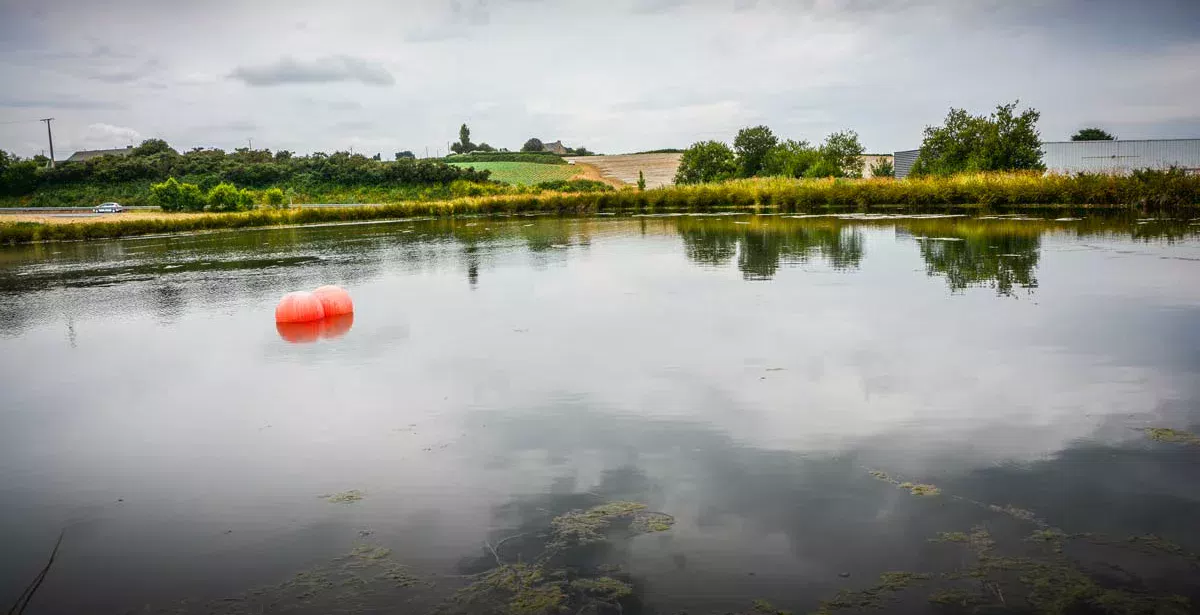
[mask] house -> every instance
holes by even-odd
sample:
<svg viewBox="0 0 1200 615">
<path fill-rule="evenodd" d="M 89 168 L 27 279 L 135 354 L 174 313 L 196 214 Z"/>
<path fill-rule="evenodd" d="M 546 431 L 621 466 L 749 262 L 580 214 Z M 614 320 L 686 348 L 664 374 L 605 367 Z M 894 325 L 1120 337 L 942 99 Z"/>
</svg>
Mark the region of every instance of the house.
<svg viewBox="0 0 1200 615">
<path fill-rule="evenodd" d="M 562 156 L 568 154 L 567 148 L 562 144 L 561 139 L 552 143 L 544 143 L 543 146 L 542 151 L 549 152 Z"/>
<path fill-rule="evenodd" d="M 133 146 L 131 145 L 123 148 L 88 150 L 77 151 L 63 162 L 84 162 L 92 158 L 109 155 L 126 157 L 132 152 Z"/>
<path fill-rule="evenodd" d="M 1155 140 L 1118 140 L 1043 142 L 1041 148 L 1047 173 L 1068 175 L 1078 173 L 1097 173 L 1126 175 L 1137 169 L 1164 169 L 1175 167 L 1190 173 L 1200 173 L 1200 139 L 1159 139 Z M 907 177 L 919 153 L 920 149 L 895 152 L 895 178 L 900 179 Z"/>
</svg>

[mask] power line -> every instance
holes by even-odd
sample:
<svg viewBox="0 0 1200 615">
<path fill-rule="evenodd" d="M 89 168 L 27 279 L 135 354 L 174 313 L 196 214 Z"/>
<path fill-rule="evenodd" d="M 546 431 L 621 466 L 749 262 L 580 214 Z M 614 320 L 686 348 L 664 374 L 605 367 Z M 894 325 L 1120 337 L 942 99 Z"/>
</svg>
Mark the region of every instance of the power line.
<svg viewBox="0 0 1200 615">
<path fill-rule="evenodd" d="M 42 120 L 30 119 L 25 120 L 20 120 L 12 121 L 0 122 L 0 125 L 6 125 L 26 123 L 31 123 L 35 121 L 40 121 Z"/>
</svg>

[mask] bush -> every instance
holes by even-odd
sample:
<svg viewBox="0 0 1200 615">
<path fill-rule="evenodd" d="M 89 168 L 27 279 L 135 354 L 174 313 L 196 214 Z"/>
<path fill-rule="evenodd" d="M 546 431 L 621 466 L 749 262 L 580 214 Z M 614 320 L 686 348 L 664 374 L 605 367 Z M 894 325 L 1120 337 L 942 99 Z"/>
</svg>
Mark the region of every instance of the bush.
<svg viewBox="0 0 1200 615">
<path fill-rule="evenodd" d="M 539 189 L 573 193 L 614 191 L 613 187 L 603 182 L 593 180 L 581 179 L 573 179 L 571 180 L 557 180 L 541 182 L 535 185 Z"/>
<path fill-rule="evenodd" d="M 164 211 L 172 212 L 180 210 L 180 186 L 178 181 L 172 177 L 161 183 L 153 184 L 150 189 L 151 194 L 150 199 L 151 203 L 158 206 Z"/>
<path fill-rule="evenodd" d="M 522 162 L 563 165 L 568 163 L 562 157 L 550 152 L 480 152 L 476 151 L 469 154 L 452 156 L 447 158 L 448 162 L 458 163 L 481 162 Z"/>
<path fill-rule="evenodd" d="M 264 191 L 264 196 L 265 204 L 273 208 L 281 208 L 285 207 L 285 195 L 282 189 L 274 187 Z"/>
<path fill-rule="evenodd" d="M 158 206 L 164 211 L 172 212 L 177 211 L 200 211 L 204 209 L 206 204 L 204 196 L 198 186 L 188 183 L 180 183 L 173 177 L 164 182 L 152 185 L 150 189 L 150 203 Z"/>
<path fill-rule="evenodd" d="M 637 185 L 637 189 L 640 191 L 645 191 L 647 185 L 646 182 L 643 171 L 639 170 Z"/>
<path fill-rule="evenodd" d="M 221 183 L 211 189 L 208 194 L 207 199 L 207 209 L 216 212 L 227 212 L 236 211 L 240 208 L 241 200 L 241 193 L 234 185 L 227 183 Z"/>
<path fill-rule="evenodd" d="M 875 164 L 870 167 L 871 171 L 872 177 L 894 177 L 894 166 L 891 160 L 887 158 L 882 158 Z"/>
</svg>

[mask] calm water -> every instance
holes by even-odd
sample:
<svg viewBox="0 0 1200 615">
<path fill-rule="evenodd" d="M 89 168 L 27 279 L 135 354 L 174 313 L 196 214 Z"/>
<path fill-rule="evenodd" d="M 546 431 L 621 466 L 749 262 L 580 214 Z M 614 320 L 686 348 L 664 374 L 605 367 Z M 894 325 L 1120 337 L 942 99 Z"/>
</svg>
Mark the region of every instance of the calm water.
<svg viewBox="0 0 1200 615">
<path fill-rule="evenodd" d="M 927 610 L 930 593 L 956 583 L 951 574 L 977 559 L 964 545 L 932 541 L 941 532 L 988 531 L 998 551 L 1062 562 L 1106 587 L 1199 598 L 1200 506 L 1200 446 L 1151 440 L 1147 426 L 1200 432 L 1200 227 L 1193 223 L 996 220 L 862 220 L 684 216 L 581 219 L 531 217 L 340 226 L 0 249 L 0 606 L 8 607 L 40 570 L 61 530 L 63 545 L 28 613 L 428 611 L 500 560 L 535 562 L 554 516 L 623 499 L 675 517 L 670 531 L 615 535 L 570 570 L 583 576 L 603 569 L 633 585 L 624 613 L 703 613 L 747 610 L 756 598 L 805 613 L 844 590 L 869 589 L 885 571 L 927 572 L 933 579 L 885 597 L 888 610 Z M 283 292 L 338 283 L 352 291 L 358 311 L 345 334 L 305 345 L 284 340 L 273 323 L 272 308 Z M 1003 608 L 1022 608 L 1021 582 L 1010 573 L 1003 597 L 983 583 L 986 600 Z M 1028 537 L 1038 529 L 1090 534 L 1041 551 Z M 939 496 L 913 495 L 903 481 L 934 485 Z M 320 496 L 352 491 L 363 499 L 336 503 Z"/>
</svg>

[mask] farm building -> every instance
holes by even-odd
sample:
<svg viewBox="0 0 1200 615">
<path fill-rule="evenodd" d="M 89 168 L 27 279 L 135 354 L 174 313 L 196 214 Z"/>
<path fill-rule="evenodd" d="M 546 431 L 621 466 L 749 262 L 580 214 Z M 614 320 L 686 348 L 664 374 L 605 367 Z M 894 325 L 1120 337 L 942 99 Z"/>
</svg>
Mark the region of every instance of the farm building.
<svg viewBox="0 0 1200 615">
<path fill-rule="evenodd" d="M 1115 174 L 1127 174 L 1136 169 L 1163 169 L 1178 167 L 1190 173 L 1200 173 L 1200 139 L 1164 139 L 1157 140 L 1070 141 L 1042 143 L 1043 161 L 1048 173 L 1071 174 L 1083 172 Z M 904 178 L 909 174 L 920 150 L 895 151 L 895 178 Z"/>
<path fill-rule="evenodd" d="M 562 156 L 568 154 L 567 149 L 560 140 L 552 143 L 544 143 L 543 146 L 542 151 L 549 152 Z"/>
<path fill-rule="evenodd" d="M 122 148 L 91 150 L 84 150 L 78 151 L 71 155 L 65 162 L 83 162 L 89 159 L 101 156 L 111 155 L 118 156 L 128 156 L 132 151 L 132 145 Z"/>
</svg>

